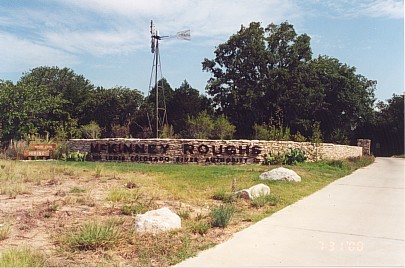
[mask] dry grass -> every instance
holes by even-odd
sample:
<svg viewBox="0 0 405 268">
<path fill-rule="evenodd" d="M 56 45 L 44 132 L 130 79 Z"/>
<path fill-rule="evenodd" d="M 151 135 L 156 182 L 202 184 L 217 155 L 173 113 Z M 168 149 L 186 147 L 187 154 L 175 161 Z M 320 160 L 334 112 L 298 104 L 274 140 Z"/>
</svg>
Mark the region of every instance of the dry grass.
<svg viewBox="0 0 405 268">
<path fill-rule="evenodd" d="M 259 182 L 258 175 L 269 168 L 264 166 L 194 166 L 172 165 L 149 165 L 117 163 L 75 163 L 42 161 L 20 162 L 0 160 L 0 219 L 15 219 L 17 220 L 0 222 L 0 254 L 12 249 L 15 243 L 31 245 L 31 249 L 39 248 L 46 254 L 48 266 L 165 266 L 175 264 L 197 253 L 229 238 L 233 233 L 323 187 L 335 179 L 348 173 L 356 167 L 356 163 L 320 163 L 304 164 L 292 167 L 303 179 L 298 188 L 295 183 L 272 182 L 268 183 L 272 190 L 273 198 L 253 201 L 230 198 L 233 188 L 247 188 Z M 165 206 L 181 216 L 183 227 L 179 230 L 158 235 L 138 234 L 134 228 L 133 215 Z M 231 203 L 235 208 L 232 219 L 222 228 L 212 227 L 211 209 L 226 203 Z M 219 196 L 218 200 L 214 200 L 212 196 Z M 237 178 L 236 186 L 232 179 Z"/>
</svg>

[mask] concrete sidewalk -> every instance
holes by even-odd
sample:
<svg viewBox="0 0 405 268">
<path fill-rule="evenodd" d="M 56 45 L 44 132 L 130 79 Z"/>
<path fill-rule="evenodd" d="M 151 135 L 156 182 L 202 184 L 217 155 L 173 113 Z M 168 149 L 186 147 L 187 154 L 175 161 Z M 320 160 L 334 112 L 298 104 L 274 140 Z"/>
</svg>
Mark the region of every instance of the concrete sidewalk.
<svg viewBox="0 0 405 268">
<path fill-rule="evenodd" d="M 307 266 L 313 267 L 320 266 L 345 266 L 356 267 L 360 266 L 405 267 L 405 159 L 377 158 L 375 163 L 368 167 L 359 170 L 348 176 L 338 180 L 321 190 L 238 233 L 231 239 L 221 244 L 177 265 L 179 267 L 240 267 Z"/>
</svg>

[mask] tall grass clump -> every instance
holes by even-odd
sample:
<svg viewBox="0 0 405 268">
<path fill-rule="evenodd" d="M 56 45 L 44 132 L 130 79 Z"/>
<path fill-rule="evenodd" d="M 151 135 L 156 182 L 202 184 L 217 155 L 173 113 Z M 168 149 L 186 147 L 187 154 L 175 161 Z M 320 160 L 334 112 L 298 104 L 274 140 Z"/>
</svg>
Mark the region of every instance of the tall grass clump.
<svg viewBox="0 0 405 268">
<path fill-rule="evenodd" d="M 105 223 L 89 222 L 80 227 L 69 232 L 65 237 L 62 242 L 68 246 L 72 251 L 79 250 L 95 250 L 100 248 L 103 249 L 107 249 L 111 247 L 119 241 L 122 237 L 122 233 L 116 225 L 112 223 Z"/>
<path fill-rule="evenodd" d="M 21 248 L 15 248 L 9 249 L 0 253 L 0 267 L 42 267 L 46 266 L 46 257 L 41 253 L 38 250 L 26 247 Z"/>
<path fill-rule="evenodd" d="M 265 206 L 267 205 L 274 206 L 278 203 L 280 199 L 278 196 L 270 195 L 262 195 L 260 196 L 255 198 L 251 201 L 251 205 L 256 208 L 260 208 Z"/>
<path fill-rule="evenodd" d="M 216 191 L 212 197 L 215 200 L 219 200 L 224 202 L 225 203 L 231 203 L 236 201 L 236 194 L 229 192 L 223 189 L 219 189 L 221 190 Z"/>
<path fill-rule="evenodd" d="M 142 194 L 137 190 L 132 190 L 116 188 L 114 188 L 109 191 L 107 199 L 108 201 L 117 202 L 135 202 L 139 201 L 142 196 Z"/>
<path fill-rule="evenodd" d="M 0 241 L 4 240 L 8 238 L 11 232 L 11 228 L 9 224 L 0 224 Z"/>
<path fill-rule="evenodd" d="M 213 227 L 217 227 L 224 228 L 228 226 L 235 212 L 235 208 L 234 206 L 226 205 L 221 205 L 221 206 L 213 208 L 212 207 L 210 215 L 211 217 L 211 226 Z"/>
</svg>

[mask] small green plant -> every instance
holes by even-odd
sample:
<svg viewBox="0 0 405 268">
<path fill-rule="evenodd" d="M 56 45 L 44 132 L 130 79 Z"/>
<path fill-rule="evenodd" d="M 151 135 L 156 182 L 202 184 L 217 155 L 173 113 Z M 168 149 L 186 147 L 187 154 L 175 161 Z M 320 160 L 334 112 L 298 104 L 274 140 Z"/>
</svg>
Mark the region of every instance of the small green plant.
<svg viewBox="0 0 405 268">
<path fill-rule="evenodd" d="M 21 248 L 12 248 L 2 252 L 0 255 L 0 267 L 41 267 L 46 266 L 46 257 L 41 253 L 37 250 L 26 247 Z"/>
<path fill-rule="evenodd" d="M 320 125 L 320 121 L 319 123 L 318 121 L 313 124 L 313 132 L 311 138 L 310 136 L 310 141 L 315 144 L 318 145 L 323 142 L 323 135 L 321 131 Z"/>
<path fill-rule="evenodd" d="M 298 163 L 304 162 L 307 158 L 305 155 L 305 154 L 306 153 L 299 149 L 290 149 L 289 151 L 285 152 L 283 162 L 283 164 L 290 165 L 294 165 Z"/>
<path fill-rule="evenodd" d="M 5 223 L 1 224 L 0 225 L 0 241 L 4 240 L 8 238 L 11 232 L 11 228 L 9 224 L 3 224 Z"/>
<path fill-rule="evenodd" d="M 181 219 L 186 220 L 190 219 L 190 211 L 188 210 L 179 210 L 177 213 L 177 214 Z"/>
<path fill-rule="evenodd" d="M 85 161 L 87 156 L 87 152 L 81 153 L 80 151 L 76 151 L 78 152 L 66 153 L 62 154 L 61 159 L 62 160 L 68 161 L 83 162 Z"/>
<path fill-rule="evenodd" d="M 81 227 L 71 231 L 66 235 L 64 243 L 72 250 L 87 250 L 104 249 L 108 249 L 120 240 L 122 236 L 122 234 L 118 227 L 112 222 L 102 223 L 91 222 L 85 224 Z"/>
<path fill-rule="evenodd" d="M 211 228 L 210 224 L 203 220 L 195 222 L 193 222 L 191 223 L 190 227 L 191 231 L 195 234 L 205 235 L 209 230 Z"/>
<path fill-rule="evenodd" d="M 235 208 L 233 206 L 227 205 L 221 205 L 221 206 L 213 208 L 212 207 L 210 215 L 211 217 L 211 226 L 213 227 L 217 227 L 224 228 L 228 226 L 235 212 Z"/>
<path fill-rule="evenodd" d="M 270 195 L 262 195 L 260 196 L 255 198 L 251 201 L 251 205 L 256 208 L 260 208 L 266 206 L 266 205 L 275 206 L 279 202 L 279 198 L 278 196 Z"/>
<path fill-rule="evenodd" d="M 236 201 L 236 195 L 233 193 L 228 192 L 224 189 L 219 189 L 221 190 L 216 191 L 212 197 L 215 200 L 219 200 L 224 202 L 225 203 L 231 203 Z"/>
</svg>

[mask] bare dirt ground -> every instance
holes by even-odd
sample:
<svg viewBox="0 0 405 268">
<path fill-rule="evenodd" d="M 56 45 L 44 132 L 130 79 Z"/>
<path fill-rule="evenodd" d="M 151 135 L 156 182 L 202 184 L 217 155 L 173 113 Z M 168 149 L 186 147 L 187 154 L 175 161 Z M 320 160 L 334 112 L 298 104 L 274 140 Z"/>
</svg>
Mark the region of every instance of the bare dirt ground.
<svg viewBox="0 0 405 268">
<path fill-rule="evenodd" d="M 176 251 L 175 247 L 180 246 L 187 239 L 188 246 L 201 247 L 208 247 L 228 239 L 234 232 L 243 228 L 251 223 L 240 221 L 225 229 L 213 228 L 203 235 L 193 234 L 183 228 L 178 233 L 164 235 L 158 238 L 151 236 L 141 236 L 134 234 L 119 246 L 106 250 L 102 249 L 91 251 L 70 251 L 64 246 L 62 238 L 68 231 L 80 226 L 89 221 L 102 222 L 109 219 L 120 220 L 123 230 L 133 230 L 133 215 L 122 215 L 122 203 L 108 201 L 108 194 L 110 189 L 142 188 L 142 186 L 129 184 L 127 180 L 145 180 L 146 175 L 133 173 L 129 174 L 120 173 L 118 178 L 115 174 L 105 174 L 101 176 L 85 170 L 81 171 L 64 170 L 45 176 L 43 172 L 32 173 L 28 176 L 44 176 L 33 180 L 26 180 L 24 184 L 26 188 L 25 193 L 18 194 L 14 197 L 4 194 L 0 194 L 0 224 L 9 224 L 11 231 L 7 238 L 0 241 L 0 252 L 10 248 L 25 246 L 37 249 L 47 255 L 47 266 L 136 266 L 141 265 L 152 266 L 156 265 L 161 266 L 174 264 L 177 260 L 170 257 L 170 250 Z M 208 213 L 208 209 L 203 206 L 185 204 L 167 197 L 162 199 L 154 197 L 151 208 L 166 206 L 170 207 L 174 212 L 189 210 L 191 219 Z M 167 247 L 167 249 L 161 248 L 156 249 L 156 246 Z M 148 192 L 147 187 L 141 192 Z M 159 256 L 167 253 L 166 257 Z"/>
</svg>

